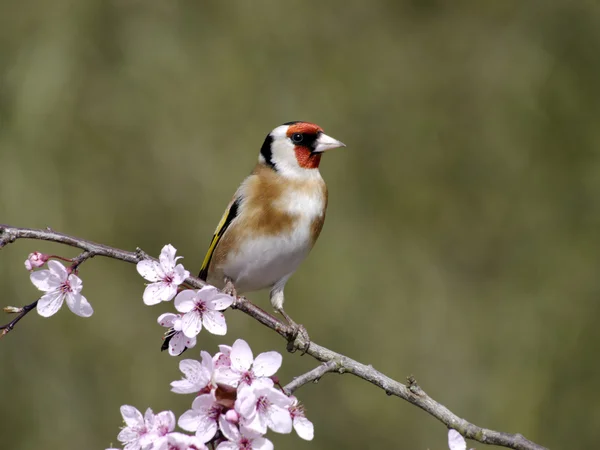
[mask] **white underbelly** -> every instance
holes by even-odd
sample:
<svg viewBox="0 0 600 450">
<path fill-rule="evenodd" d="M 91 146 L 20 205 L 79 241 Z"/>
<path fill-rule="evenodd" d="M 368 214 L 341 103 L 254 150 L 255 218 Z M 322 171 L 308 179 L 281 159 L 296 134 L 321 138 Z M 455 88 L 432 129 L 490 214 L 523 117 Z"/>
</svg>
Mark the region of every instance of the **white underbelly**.
<svg viewBox="0 0 600 450">
<path fill-rule="evenodd" d="M 229 255 L 222 267 L 224 275 L 232 279 L 238 292 L 248 292 L 271 287 L 283 278 L 292 274 L 309 253 L 311 245 L 310 236 L 310 228 L 308 220 L 296 227 L 293 232 L 285 235 L 257 236 L 244 243 L 236 253 Z"/>
</svg>

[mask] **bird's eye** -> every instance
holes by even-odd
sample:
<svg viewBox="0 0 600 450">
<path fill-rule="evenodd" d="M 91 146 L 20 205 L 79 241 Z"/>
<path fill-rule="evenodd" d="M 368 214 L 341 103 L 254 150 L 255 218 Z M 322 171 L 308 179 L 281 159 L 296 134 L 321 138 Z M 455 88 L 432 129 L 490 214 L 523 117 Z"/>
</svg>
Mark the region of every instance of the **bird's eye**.
<svg viewBox="0 0 600 450">
<path fill-rule="evenodd" d="M 294 133 L 291 137 L 292 142 L 296 143 L 297 144 L 302 142 L 303 140 L 303 135 L 300 133 Z"/>
</svg>

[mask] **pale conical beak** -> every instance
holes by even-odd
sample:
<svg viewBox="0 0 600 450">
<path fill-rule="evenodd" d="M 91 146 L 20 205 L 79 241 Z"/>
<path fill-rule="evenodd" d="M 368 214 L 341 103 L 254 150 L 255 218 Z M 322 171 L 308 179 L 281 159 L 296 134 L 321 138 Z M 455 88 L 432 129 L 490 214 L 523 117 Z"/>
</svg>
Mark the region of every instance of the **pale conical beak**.
<svg viewBox="0 0 600 450">
<path fill-rule="evenodd" d="M 343 147 L 347 146 L 345 144 L 323 133 L 321 133 L 316 141 L 316 146 L 314 150 L 315 153 L 321 153 L 327 150 L 335 148 Z"/>
</svg>

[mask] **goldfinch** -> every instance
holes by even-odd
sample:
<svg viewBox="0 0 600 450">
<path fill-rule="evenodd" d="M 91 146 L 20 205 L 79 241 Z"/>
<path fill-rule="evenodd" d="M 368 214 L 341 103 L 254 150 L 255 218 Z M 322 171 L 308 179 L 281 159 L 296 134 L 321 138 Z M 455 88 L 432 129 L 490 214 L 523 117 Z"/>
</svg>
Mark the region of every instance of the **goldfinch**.
<svg viewBox="0 0 600 450">
<path fill-rule="evenodd" d="M 298 327 L 284 311 L 284 286 L 313 247 L 323 227 L 328 200 L 327 187 L 319 171 L 319 165 L 323 151 L 346 146 L 343 143 L 325 134 L 318 125 L 306 122 L 288 122 L 272 130 L 267 136 L 261 148 L 257 164 L 252 172 L 239 186 L 215 230 L 198 277 L 221 289 L 225 288 L 234 295 L 269 288 L 271 305 L 294 327 Z"/>
</svg>

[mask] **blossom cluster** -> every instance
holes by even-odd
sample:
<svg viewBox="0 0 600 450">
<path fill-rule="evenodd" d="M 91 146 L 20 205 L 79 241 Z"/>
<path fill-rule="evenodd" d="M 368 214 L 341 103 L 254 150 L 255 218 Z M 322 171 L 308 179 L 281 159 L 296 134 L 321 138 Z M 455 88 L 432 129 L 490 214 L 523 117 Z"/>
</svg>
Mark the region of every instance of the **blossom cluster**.
<svg viewBox="0 0 600 450">
<path fill-rule="evenodd" d="M 200 351 L 200 360 L 184 359 L 179 365 L 184 378 L 171 383 L 172 391 L 179 394 L 195 394 L 191 407 L 176 420 L 171 410 L 154 415 L 149 409 L 144 416 L 134 407 L 126 405 L 120 408 L 126 425 L 117 437 L 126 450 L 204 449 L 207 444 L 220 450 L 243 449 L 270 450 L 274 445 L 264 436 L 269 429 L 278 433 L 291 433 L 293 428 L 302 439 L 311 440 L 314 434 L 313 425 L 305 416 L 303 407 L 294 396 L 286 395 L 280 385 L 273 379 L 282 362 L 282 355 L 273 351 L 260 354 L 255 358 L 246 340 L 237 339 L 232 346 L 222 345 L 214 356 L 205 351 Z M 223 311 L 233 304 L 234 298 L 222 293 L 213 286 L 206 286 L 199 290 L 187 289 L 182 285 L 190 273 L 177 260 L 175 247 L 167 245 L 162 250 L 158 261 L 144 260 L 137 264 L 137 271 L 149 282 L 143 294 L 144 304 L 151 305 L 173 300 L 177 313 L 164 313 L 158 319 L 159 324 L 169 328 L 165 339 L 170 355 L 177 355 L 196 345 L 196 337 L 203 328 L 212 334 L 226 335 L 227 327 Z M 175 422 L 183 430 L 194 434 L 189 435 L 175 431 Z"/>
<path fill-rule="evenodd" d="M 302 439 L 311 440 L 314 434 L 313 425 L 305 416 L 303 407 L 295 397 L 286 395 L 272 379 L 283 361 L 280 354 L 274 351 L 262 353 L 255 358 L 248 344 L 239 338 L 232 346 L 221 345 L 218 352 L 213 356 L 202 350 L 200 360 L 186 359 L 179 362 L 183 378 L 171 383 L 172 392 L 180 394 L 196 394 L 190 408 L 179 417 L 177 423 L 181 429 L 195 434 L 187 435 L 175 431 L 175 415 L 168 410 L 155 415 L 149 409 L 144 417 L 133 407 L 124 405 L 121 409 L 126 426 L 117 437 L 126 450 L 204 449 L 207 443 L 220 450 L 248 449 L 269 450 L 274 446 L 265 436 L 268 430 L 280 433 L 290 433 L 293 428 Z"/>
<path fill-rule="evenodd" d="M 174 299 L 175 308 L 179 313 L 166 313 L 159 316 L 158 321 L 160 325 L 168 328 L 167 337 L 167 346 L 169 353 L 174 356 L 181 354 L 186 348 L 193 348 L 196 344 L 196 337 L 203 328 L 214 335 L 225 335 L 227 331 L 226 321 L 222 311 L 231 306 L 234 300 L 231 296 L 222 293 L 213 286 L 206 286 L 199 290 L 186 289 L 178 291 L 179 287 L 189 275 L 189 271 L 185 270 L 182 264 L 176 262 L 182 257 L 176 257 L 176 249 L 168 243 L 162 250 L 158 261 L 148 260 L 142 260 L 137 265 L 137 269 L 141 276 L 152 283 L 147 285 L 143 295 L 144 304 L 153 305 Z"/>
</svg>

